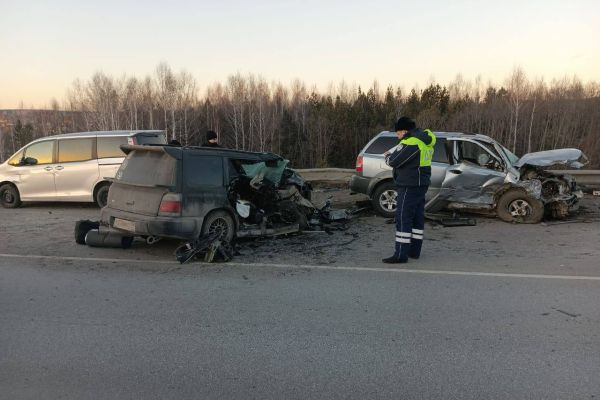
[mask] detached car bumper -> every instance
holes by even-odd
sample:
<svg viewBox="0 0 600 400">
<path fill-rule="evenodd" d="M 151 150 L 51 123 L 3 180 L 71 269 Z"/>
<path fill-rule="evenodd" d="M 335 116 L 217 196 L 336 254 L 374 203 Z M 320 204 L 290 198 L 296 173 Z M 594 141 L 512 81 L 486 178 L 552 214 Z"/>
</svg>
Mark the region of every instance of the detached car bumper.
<svg viewBox="0 0 600 400">
<path fill-rule="evenodd" d="M 132 236 L 155 236 L 189 240 L 196 238 L 200 234 L 203 221 L 202 217 L 171 217 L 149 216 L 104 207 L 101 212 L 101 219 L 102 223 L 110 228 L 123 234 L 128 234 Z"/>
<path fill-rule="evenodd" d="M 368 195 L 369 187 L 372 179 L 354 174 L 351 178 L 349 186 L 351 192 L 355 193 L 359 193 Z"/>
</svg>

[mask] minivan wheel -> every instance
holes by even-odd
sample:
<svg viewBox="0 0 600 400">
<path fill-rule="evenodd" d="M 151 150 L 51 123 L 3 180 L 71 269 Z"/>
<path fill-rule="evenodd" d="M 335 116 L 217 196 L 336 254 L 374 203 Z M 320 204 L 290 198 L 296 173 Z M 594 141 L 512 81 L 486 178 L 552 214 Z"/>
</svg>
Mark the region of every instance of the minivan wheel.
<svg viewBox="0 0 600 400">
<path fill-rule="evenodd" d="M 393 218 L 395 215 L 397 204 L 396 198 L 397 194 L 396 188 L 393 182 L 386 182 L 377 187 L 373 194 L 371 201 L 374 209 L 378 214 L 384 217 L 389 218 Z"/>
<path fill-rule="evenodd" d="M 235 233 L 235 224 L 231 215 L 227 212 L 222 210 L 218 210 L 211 213 L 206 217 L 203 224 L 202 232 L 202 236 L 214 233 L 218 231 L 221 231 L 220 239 L 231 242 L 234 237 Z"/>
<path fill-rule="evenodd" d="M 0 204 L 5 208 L 18 208 L 21 204 L 20 196 L 17 188 L 10 184 L 5 184 L 0 187 Z"/>
<path fill-rule="evenodd" d="M 525 191 L 518 189 L 511 189 L 504 193 L 497 202 L 497 214 L 500 219 L 506 222 L 529 223 L 533 224 L 541 222 L 544 214 L 544 206 L 541 201 L 530 196 Z"/>
<path fill-rule="evenodd" d="M 102 208 L 106 206 L 107 204 L 108 194 L 110 186 L 110 184 L 109 183 L 105 183 L 100 186 L 96 189 L 94 200 L 98 207 Z"/>
</svg>

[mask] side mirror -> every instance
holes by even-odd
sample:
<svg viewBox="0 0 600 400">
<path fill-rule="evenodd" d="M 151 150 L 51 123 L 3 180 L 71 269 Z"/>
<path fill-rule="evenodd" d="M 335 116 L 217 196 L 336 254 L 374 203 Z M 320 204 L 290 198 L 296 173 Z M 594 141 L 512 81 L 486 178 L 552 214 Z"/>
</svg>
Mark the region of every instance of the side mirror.
<svg viewBox="0 0 600 400">
<path fill-rule="evenodd" d="M 30 157 L 26 157 L 21 160 L 21 165 L 35 165 L 39 162 L 38 161 L 36 158 Z"/>
</svg>

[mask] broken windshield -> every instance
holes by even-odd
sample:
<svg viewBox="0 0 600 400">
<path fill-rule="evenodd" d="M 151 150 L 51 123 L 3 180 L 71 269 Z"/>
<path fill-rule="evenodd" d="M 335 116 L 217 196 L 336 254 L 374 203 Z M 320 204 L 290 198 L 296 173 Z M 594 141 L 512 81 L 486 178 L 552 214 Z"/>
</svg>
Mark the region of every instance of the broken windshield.
<svg viewBox="0 0 600 400">
<path fill-rule="evenodd" d="M 513 165 L 519 160 L 519 157 L 517 156 L 505 147 L 501 145 L 499 145 L 499 146 L 506 156 L 512 166 Z"/>
<path fill-rule="evenodd" d="M 289 160 L 273 160 L 273 161 L 244 164 L 241 165 L 245 175 L 250 178 L 254 178 L 261 175 L 268 180 L 274 184 L 275 186 L 279 186 L 283 173 L 285 169 L 289 162 Z"/>
</svg>

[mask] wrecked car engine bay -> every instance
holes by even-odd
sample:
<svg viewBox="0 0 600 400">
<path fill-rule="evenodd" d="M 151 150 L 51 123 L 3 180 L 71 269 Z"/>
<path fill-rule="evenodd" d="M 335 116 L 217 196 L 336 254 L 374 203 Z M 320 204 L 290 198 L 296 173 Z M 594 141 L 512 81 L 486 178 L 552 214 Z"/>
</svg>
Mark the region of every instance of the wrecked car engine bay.
<svg viewBox="0 0 600 400">
<path fill-rule="evenodd" d="M 528 154 L 517 160 L 512 153 L 495 143 L 487 143 L 487 148 L 481 139 L 473 142 L 482 142 L 477 149 L 478 153 L 467 157 L 469 149 L 463 143 L 457 144 L 457 155 L 453 165 L 448 168 L 439 190 L 427 203 L 426 211 L 435 212 L 445 209 L 499 217 L 504 222 L 539 223 L 543 218 L 560 219 L 568 218 L 569 213 L 576 211 L 583 193 L 572 176 L 559 170 L 548 171 L 548 166 L 580 168 L 588 162 L 587 157 L 578 149 L 561 149 Z M 497 156 L 500 152 L 506 153 L 507 161 Z M 490 151 L 492 145 L 498 146 L 497 152 Z M 511 160 L 512 156 L 516 161 Z"/>
</svg>

